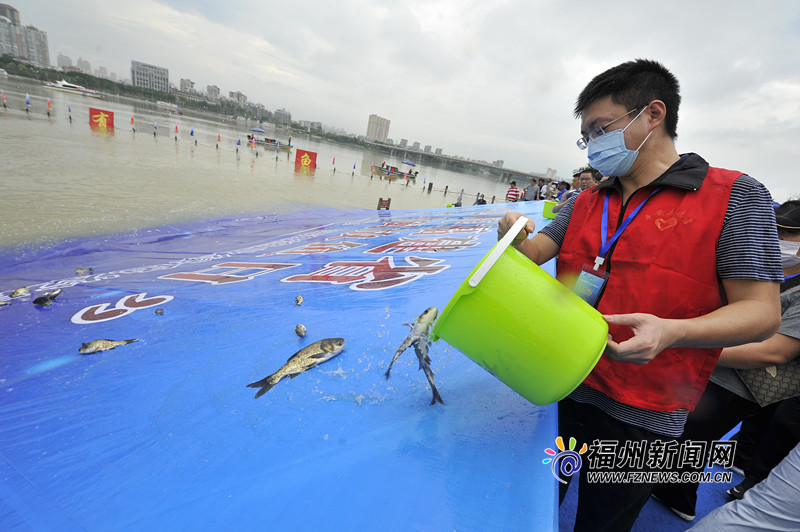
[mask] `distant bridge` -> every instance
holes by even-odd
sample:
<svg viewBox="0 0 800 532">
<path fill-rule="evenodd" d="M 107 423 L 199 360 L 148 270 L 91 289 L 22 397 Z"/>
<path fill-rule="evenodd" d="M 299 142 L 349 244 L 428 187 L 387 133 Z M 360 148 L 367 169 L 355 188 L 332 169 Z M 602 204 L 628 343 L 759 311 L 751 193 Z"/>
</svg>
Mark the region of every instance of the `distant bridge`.
<svg viewBox="0 0 800 532">
<path fill-rule="evenodd" d="M 507 183 L 514 180 L 524 184 L 531 179 L 537 179 L 554 180 L 557 176 L 536 172 L 527 172 L 506 168 L 483 162 L 468 160 L 463 158 L 426 152 L 413 149 L 407 147 L 403 148 L 386 144 L 370 143 L 370 145 L 399 160 L 409 159 L 418 164 L 443 168 L 453 171 L 459 171 L 476 174 L 483 174 L 489 177 L 494 177 L 500 182 Z"/>
</svg>

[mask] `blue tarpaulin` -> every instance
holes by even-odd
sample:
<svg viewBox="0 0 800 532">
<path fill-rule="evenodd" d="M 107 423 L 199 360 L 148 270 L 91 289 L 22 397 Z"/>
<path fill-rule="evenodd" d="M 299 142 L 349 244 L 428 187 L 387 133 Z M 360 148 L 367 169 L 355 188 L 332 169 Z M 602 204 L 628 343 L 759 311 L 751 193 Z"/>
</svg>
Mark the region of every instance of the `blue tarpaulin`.
<svg viewBox="0 0 800 532">
<path fill-rule="evenodd" d="M 319 211 L 215 221 L 94 238 L 73 239 L 44 247 L 14 248 L 0 252 L 0 303 L 3 344 L 0 365 L 0 527 L 4 530 L 164 530 L 179 529 L 338 530 L 543 530 L 557 527 L 556 481 L 542 459 L 556 437 L 555 406 L 533 406 L 442 340 L 431 347 L 432 369 L 445 405 L 429 405 L 432 393 L 411 349 L 400 357 L 386 381 L 386 366 L 410 329 L 406 324 L 431 305 L 442 310 L 458 286 L 496 240 L 496 223 L 508 205 L 415 211 Z M 291 379 L 284 379 L 259 399 L 246 385 L 275 372 L 295 352 L 317 340 L 341 336 L 347 343 L 340 355 Z M 98 339 L 138 341 L 96 354 L 79 355 L 80 345 Z M 543 225 L 541 201 L 513 205 Z M 64 291 L 47 307 L 33 305 L 33 299 L 58 288 Z M 9 298 L 11 291 L 27 286 L 32 294 Z M 308 329 L 303 339 L 294 332 L 299 323 Z"/>
</svg>

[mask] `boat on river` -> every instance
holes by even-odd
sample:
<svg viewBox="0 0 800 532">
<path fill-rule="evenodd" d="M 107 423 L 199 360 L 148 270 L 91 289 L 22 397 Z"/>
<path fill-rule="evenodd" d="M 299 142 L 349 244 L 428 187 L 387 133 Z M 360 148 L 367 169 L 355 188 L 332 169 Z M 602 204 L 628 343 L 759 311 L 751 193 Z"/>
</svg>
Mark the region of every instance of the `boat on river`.
<svg viewBox="0 0 800 532">
<path fill-rule="evenodd" d="M 370 173 L 381 176 L 387 176 L 391 178 L 401 178 L 416 179 L 418 172 L 410 170 L 406 171 L 401 170 L 394 166 L 387 165 L 385 166 L 372 165 Z"/>
<path fill-rule="evenodd" d="M 171 114 L 176 113 L 174 114 L 183 115 L 182 111 L 180 107 L 173 103 L 161 101 L 157 101 L 156 103 L 158 107 L 162 110 Z"/>
<path fill-rule="evenodd" d="M 79 94 L 83 96 L 91 97 L 100 99 L 104 97 L 103 94 L 95 90 L 86 88 L 82 86 L 68 82 L 66 80 L 62 80 L 45 84 L 48 88 L 74 94 Z"/>
<path fill-rule="evenodd" d="M 282 152 L 291 152 L 293 147 L 287 143 L 282 143 L 278 140 L 273 138 L 266 137 L 260 138 L 255 135 L 247 134 L 247 140 L 248 144 L 252 143 L 254 138 L 257 145 L 265 146 L 266 150 L 272 149 L 276 149 Z"/>
</svg>

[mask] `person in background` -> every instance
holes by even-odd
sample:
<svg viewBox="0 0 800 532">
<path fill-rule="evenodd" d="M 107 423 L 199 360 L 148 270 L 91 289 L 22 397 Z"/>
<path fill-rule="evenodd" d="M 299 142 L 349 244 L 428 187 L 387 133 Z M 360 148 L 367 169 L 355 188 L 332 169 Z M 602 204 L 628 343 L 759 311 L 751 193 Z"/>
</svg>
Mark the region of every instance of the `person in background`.
<svg viewBox="0 0 800 532">
<path fill-rule="evenodd" d="M 533 201 L 537 199 L 539 194 L 539 187 L 536 183 L 536 179 L 532 178 L 529 185 L 524 189 L 524 195 L 522 199 L 524 201 Z"/>
<path fill-rule="evenodd" d="M 536 199 L 540 200 L 544 199 L 543 196 L 543 192 L 542 190 L 545 186 L 545 180 L 541 178 L 538 181 L 538 186 L 539 190 Z"/>
<path fill-rule="evenodd" d="M 723 349 L 709 382 L 696 408 L 688 417 L 684 432 L 678 441 L 712 441 L 720 439 L 746 417 L 758 412 L 760 408 L 758 400 L 748 388 L 737 370 L 751 370 L 775 366 L 776 373 L 782 371 L 782 366 L 800 355 L 800 287 L 796 281 L 800 276 L 800 258 L 797 254 L 800 247 L 800 200 L 783 203 L 775 212 L 777 233 L 780 240 L 784 280 L 780 297 L 782 320 L 778 332 L 762 342 L 751 343 Z M 767 476 L 769 472 L 797 442 L 800 435 L 800 402 L 789 399 L 778 405 L 763 405 L 774 413 L 761 441 L 756 446 L 744 481 L 729 490 L 731 497 L 741 498 L 745 491 Z M 689 521 L 695 519 L 698 482 L 658 484 L 651 494 L 684 520 Z M 680 468 L 681 473 L 703 472 L 704 466 Z"/>
<path fill-rule="evenodd" d="M 540 180 L 540 185 L 539 198 L 540 200 L 544 200 L 548 199 L 548 195 L 549 189 L 551 185 L 549 182 L 545 182 L 542 180 Z"/>
<path fill-rule="evenodd" d="M 506 194 L 506 202 L 518 202 L 521 196 L 521 191 L 517 187 L 515 181 L 511 181 L 510 186 Z"/>
<path fill-rule="evenodd" d="M 561 202 L 552 207 L 552 212 L 557 213 L 564 207 L 569 200 L 575 197 L 582 192 L 591 188 L 595 185 L 592 169 L 588 168 L 578 173 L 577 181 L 577 185 L 574 190 L 569 191 L 564 197 Z"/>
<path fill-rule="evenodd" d="M 557 277 L 564 283 L 577 281 L 588 302 L 599 310 L 609 325 L 608 347 L 584 382 L 558 404 L 559 434 L 590 444 L 595 441 L 615 441 L 620 449 L 635 449 L 681 435 L 687 416 L 699 400 L 722 348 L 766 339 L 776 331 L 780 321 L 778 290 L 782 275 L 774 214 L 769 193 L 761 183 L 743 173 L 709 166 L 697 153 L 678 154 L 675 145 L 680 97 L 677 78 L 658 62 L 641 59 L 618 65 L 596 76 L 579 94 L 574 113 L 582 121 L 578 148 L 587 149 L 591 166 L 611 178 L 566 205 L 537 235 L 530 219 L 514 240 L 515 247 L 538 265 L 559 255 Z M 619 483 L 589 482 L 587 473 L 597 469 L 588 455 L 581 470 L 575 530 L 629 530 L 649 497 L 653 484 L 639 482 Z M 498 237 L 503 237 L 521 215 L 508 211 L 498 223 Z M 617 471 L 658 471 L 651 465 L 619 464 Z M 566 483 L 559 486 L 561 501 L 566 494 Z"/>
<path fill-rule="evenodd" d="M 570 185 L 565 181 L 563 181 L 558 184 L 558 187 L 559 191 L 556 195 L 556 200 L 561 202 L 563 198 L 566 193 L 570 190 Z"/>
<path fill-rule="evenodd" d="M 474 204 L 475 205 L 486 205 L 487 203 L 484 194 L 480 193 L 479 193 Z"/>
<path fill-rule="evenodd" d="M 800 444 L 797 444 L 769 474 L 765 480 L 756 485 L 745 494 L 741 500 L 735 500 L 712 511 L 688 531 L 693 532 L 733 532 L 796 531 L 800 528 L 800 472 Z"/>
</svg>

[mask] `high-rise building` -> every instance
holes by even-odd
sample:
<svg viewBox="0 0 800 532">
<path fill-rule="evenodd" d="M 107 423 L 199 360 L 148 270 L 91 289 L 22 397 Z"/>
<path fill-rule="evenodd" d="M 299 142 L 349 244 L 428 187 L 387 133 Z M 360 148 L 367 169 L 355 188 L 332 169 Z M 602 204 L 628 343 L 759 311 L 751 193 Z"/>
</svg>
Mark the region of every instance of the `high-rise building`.
<svg viewBox="0 0 800 532">
<path fill-rule="evenodd" d="M 399 147 L 402 148 L 403 148 L 407 147 L 408 143 L 408 140 L 406 139 L 401 139 L 399 143 Z"/>
<path fill-rule="evenodd" d="M 0 4 L 0 55 L 8 55 L 37 67 L 46 68 L 50 67 L 48 40 L 46 32 L 42 32 L 32 25 L 22 26 L 20 22 L 19 12 L 11 6 L 4 4 Z"/>
<path fill-rule="evenodd" d="M 169 74 L 168 69 L 132 60 L 131 63 L 131 82 L 133 86 L 141 87 L 165 92 L 169 92 Z"/>
<path fill-rule="evenodd" d="M 184 78 L 180 79 L 180 90 L 183 92 L 193 92 L 195 83 L 189 79 L 182 79 Z"/>
<path fill-rule="evenodd" d="M 388 136 L 390 124 L 390 120 L 386 119 L 372 113 L 369 117 L 366 138 L 369 140 L 374 140 L 380 142 L 386 142 Z"/>
<path fill-rule="evenodd" d="M 213 102 L 217 102 L 220 98 L 220 88 L 215 85 L 208 85 L 206 91 L 209 99 Z"/>
<path fill-rule="evenodd" d="M 0 4 L 0 16 L 8 19 L 10 23 L 18 26 L 22 24 L 21 23 L 18 10 L 9 5 L 5 4 Z"/>
<path fill-rule="evenodd" d="M 247 96 L 239 91 L 234 92 L 229 90 L 229 98 L 237 103 L 241 107 L 245 107 L 247 104 Z"/>
<path fill-rule="evenodd" d="M 71 57 L 59 53 L 57 59 L 57 65 L 59 68 L 72 67 L 73 63 Z"/>
<path fill-rule="evenodd" d="M 281 124 L 291 124 L 291 113 L 283 108 L 282 109 L 276 110 L 273 117 L 275 122 Z"/>
<path fill-rule="evenodd" d="M 81 58 L 79 57 L 77 61 L 77 67 L 83 72 L 89 74 L 91 74 L 92 68 L 91 70 L 91 65 L 89 61 Z"/>
</svg>

